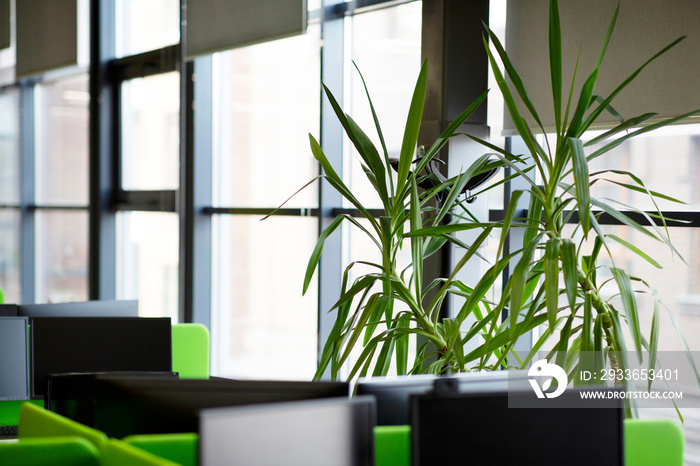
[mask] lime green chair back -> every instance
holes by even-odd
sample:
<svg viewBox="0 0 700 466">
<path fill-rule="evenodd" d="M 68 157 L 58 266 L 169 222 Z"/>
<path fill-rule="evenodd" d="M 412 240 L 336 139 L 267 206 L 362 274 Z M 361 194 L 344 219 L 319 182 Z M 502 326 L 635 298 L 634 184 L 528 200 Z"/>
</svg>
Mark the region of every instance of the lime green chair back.
<svg viewBox="0 0 700 466">
<path fill-rule="evenodd" d="M 210 373 L 210 337 L 208 329 L 204 325 L 198 324 L 176 324 L 172 326 L 172 359 L 173 371 L 179 373 L 181 378 L 200 378 L 205 379 L 209 377 Z"/>
<path fill-rule="evenodd" d="M 102 451 L 101 458 L 101 466 L 177 466 L 179 464 L 148 452 L 117 439 L 111 439 L 105 446 Z"/>
<path fill-rule="evenodd" d="M 99 451 L 92 443 L 81 437 L 52 437 L 48 438 L 33 438 L 10 442 L 0 442 L 0 465 L 41 466 L 96 466 L 100 465 Z"/>
<path fill-rule="evenodd" d="M 680 426 L 671 419 L 625 419 L 624 425 L 625 466 L 654 466 L 658 465 L 671 466 L 682 466 L 684 462 L 684 435 Z"/>
<path fill-rule="evenodd" d="M 197 466 L 198 439 L 198 435 L 193 433 L 187 433 L 183 434 L 168 434 L 136 435 L 126 437 L 122 440 L 126 443 L 134 446 L 163 458 L 170 460 L 184 466 Z"/>
<path fill-rule="evenodd" d="M 20 410 L 20 415 L 18 427 L 18 437 L 20 440 L 29 438 L 54 437 L 80 437 L 87 440 L 101 450 L 108 441 L 106 434 L 64 417 L 58 414 L 49 411 L 30 403 L 24 403 Z"/>
<path fill-rule="evenodd" d="M 407 425 L 400 426 L 376 426 L 374 429 L 375 451 L 375 466 L 411 466 L 411 427 Z"/>
</svg>

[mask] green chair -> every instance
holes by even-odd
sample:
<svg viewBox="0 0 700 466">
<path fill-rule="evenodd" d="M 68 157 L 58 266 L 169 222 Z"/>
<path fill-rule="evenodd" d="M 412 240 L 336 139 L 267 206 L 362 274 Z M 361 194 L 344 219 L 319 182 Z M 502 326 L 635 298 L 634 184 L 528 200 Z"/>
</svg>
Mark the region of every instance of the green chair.
<svg viewBox="0 0 700 466">
<path fill-rule="evenodd" d="M 117 439 L 111 439 L 104 447 L 101 454 L 101 466 L 107 466 L 178 466 L 179 464 L 141 449 Z"/>
<path fill-rule="evenodd" d="M 81 437 L 65 436 L 63 437 L 32 438 L 0 443 L 0 464 L 5 465 L 40 466 L 52 466 L 56 465 L 67 466 L 100 466 L 100 456 L 97 447 L 87 440 Z"/>
<path fill-rule="evenodd" d="M 207 328 L 200 324 L 176 324 L 172 326 L 172 365 L 173 371 L 179 373 L 181 378 L 199 378 L 204 379 L 209 378 L 210 337 Z"/>
<path fill-rule="evenodd" d="M 624 424 L 624 434 L 625 466 L 655 466 L 659 465 L 670 466 L 682 466 L 684 462 L 684 435 L 680 426 L 671 419 L 625 419 Z"/>
<path fill-rule="evenodd" d="M 161 434 L 128 436 L 123 439 L 124 442 L 161 457 L 185 466 L 197 466 L 197 457 L 198 435 L 193 433 L 187 433 L 185 434 Z"/>
<path fill-rule="evenodd" d="M 25 403 L 21 406 L 18 428 L 18 438 L 21 440 L 32 438 L 59 437 L 79 437 L 91 442 L 100 452 L 108 440 L 106 434 L 96 430 L 35 405 L 31 403 Z"/>
<path fill-rule="evenodd" d="M 411 462 L 411 427 L 407 425 L 399 426 L 376 426 L 374 429 L 375 451 L 375 466 L 410 466 Z"/>
</svg>

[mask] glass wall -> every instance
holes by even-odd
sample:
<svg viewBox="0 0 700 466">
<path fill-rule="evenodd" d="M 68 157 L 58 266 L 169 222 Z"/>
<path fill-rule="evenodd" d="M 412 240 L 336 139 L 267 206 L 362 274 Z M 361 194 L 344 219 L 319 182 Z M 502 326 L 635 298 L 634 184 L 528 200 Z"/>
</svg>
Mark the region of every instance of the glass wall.
<svg viewBox="0 0 700 466">
<path fill-rule="evenodd" d="M 3 291 L 6 302 L 15 302 L 19 300 L 21 295 L 20 280 L 20 213 L 19 209 L 20 187 L 19 121 L 19 89 L 11 88 L 0 93 L 0 121 L 4 122 L 0 127 L 0 206 L 0 280 L 0 287 Z"/>
<path fill-rule="evenodd" d="M 212 298 L 213 368 L 219 374 L 232 376 L 307 379 L 314 374 L 317 346 L 317 294 L 315 286 L 302 297 L 302 282 L 308 258 L 313 250 L 319 224 L 315 217 L 277 215 L 261 222 L 262 214 L 254 209 L 270 212 L 317 175 L 318 167 L 309 148 L 309 133 L 318 138 L 320 98 L 320 27 L 312 24 L 305 35 L 242 48 L 214 55 L 212 196 L 215 207 L 236 209 L 236 213 L 215 215 L 213 219 L 213 265 Z M 292 198 L 285 206 L 311 210 L 318 206 L 318 186 L 314 183 Z"/>
<path fill-rule="evenodd" d="M 39 84 L 35 90 L 35 201 L 38 208 L 36 216 L 36 277 L 35 294 L 36 302 L 60 302 L 83 301 L 88 298 L 87 270 L 88 266 L 88 146 L 89 106 L 88 75 L 81 74 L 77 76 Z"/>
</svg>

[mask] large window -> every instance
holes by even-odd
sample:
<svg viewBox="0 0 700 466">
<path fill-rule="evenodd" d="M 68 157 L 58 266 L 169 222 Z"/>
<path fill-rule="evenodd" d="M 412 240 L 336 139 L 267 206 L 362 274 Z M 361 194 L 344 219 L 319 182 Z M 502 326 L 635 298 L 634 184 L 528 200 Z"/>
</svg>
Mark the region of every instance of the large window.
<svg viewBox="0 0 700 466">
<path fill-rule="evenodd" d="M 373 245 L 362 241 L 354 227 L 338 230 L 305 297 L 301 295 L 304 272 L 320 231 L 336 215 L 353 211 L 319 181 L 306 187 L 264 222 L 259 220 L 320 173 L 307 136 L 312 133 L 362 203 L 381 208 L 322 93 L 322 80 L 378 147 L 379 143 L 356 63 L 369 88 L 391 157 L 398 155 L 409 102 L 422 57 L 423 4 L 419 1 L 308 1 L 308 22 L 306 33 L 192 58 L 180 36 L 187 26 L 181 19 L 183 1 L 92 1 L 100 7 L 101 25 L 92 43 L 100 45 L 99 64 L 90 70 L 73 67 L 16 79 L 14 44 L 0 52 L 0 284 L 7 302 L 50 302 L 105 298 L 138 299 L 143 316 L 170 316 L 175 321 L 201 321 L 211 327 L 214 374 L 231 376 L 309 378 L 314 371 L 319 345 L 334 314 L 328 314 L 344 265 L 358 258 L 371 258 Z M 631 273 L 650 278 L 664 302 L 676 316 L 692 349 L 699 348 L 693 331 L 700 323 L 698 253 L 700 127 L 687 125 L 638 139 L 597 160 L 591 171 L 612 168 L 634 171 L 648 183 L 648 187 L 686 201 L 681 205 L 661 199 L 656 206 L 645 201 L 641 192 L 624 199 L 615 183 L 596 183 L 593 194 L 652 210 L 657 207 L 687 222 L 670 227 L 672 240 L 688 264 L 673 257 L 660 245 L 646 245 L 644 236 L 613 224 L 604 228 L 648 251 L 665 267 L 661 272 L 627 250 L 615 251 L 616 257 Z M 661 332 L 661 348 L 677 350 L 674 325 L 666 318 Z M 499 124 L 500 107 L 492 101 L 489 107 L 494 144 L 504 145 Z M 504 209 L 501 193 L 493 193 L 486 208 L 496 217 Z M 643 325 L 649 327 L 649 307 L 641 296 Z M 493 29 L 502 31 L 502 16 L 491 16 Z M 505 0 L 491 1 L 493 11 L 504 8 Z M 610 174 L 611 181 L 624 181 L 619 175 Z M 493 255 L 493 240 L 484 255 Z"/>
<path fill-rule="evenodd" d="M 284 206 L 289 209 L 262 222 L 262 212 L 270 212 L 317 175 L 318 167 L 309 148 L 308 133 L 318 138 L 319 129 L 320 65 L 320 27 L 312 24 L 304 35 L 220 53 L 214 56 L 213 157 L 213 201 L 219 212 L 213 219 L 213 294 L 212 323 L 215 371 L 228 375 L 285 378 L 311 378 L 315 368 L 317 345 L 317 294 L 315 288 L 302 297 L 302 282 L 307 261 L 313 249 L 318 230 L 318 218 L 309 215 L 318 205 L 318 191 L 316 183 L 302 191 Z"/>
<path fill-rule="evenodd" d="M 0 93 L 0 121 L 6 122 L 0 127 L 0 206 L 0 231 L 0 287 L 4 292 L 4 297 L 7 302 L 19 301 L 21 297 L 20 272 L 20 218 L 19 201 L 20 195 L 19 116 L 19 89 L 12 88 Z"/>
</svg>

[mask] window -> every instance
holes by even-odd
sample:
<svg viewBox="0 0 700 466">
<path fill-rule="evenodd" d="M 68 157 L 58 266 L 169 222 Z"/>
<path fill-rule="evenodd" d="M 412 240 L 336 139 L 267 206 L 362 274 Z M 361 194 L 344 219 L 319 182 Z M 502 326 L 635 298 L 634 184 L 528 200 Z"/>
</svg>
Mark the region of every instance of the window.
<svg viewBox="0 0 700 466">
<path fill-rule="evenodd" d="M 318 232 L 318 219 L 309 215 L 318 205 L 317 184 L 310 186 L 290 200 L 283 215 L 276 215 L 261 222 L 261 217 L 278 206 L 317 175 L 318 167 L 309 148 L 309 132 L 318 138 L 319 128 L 320 27 L 312 24 L 304 35 L 215 54 L 214 64 L 212 197 L 218 212 L 213 218 L 212 332 L 214 369 L 221 375 L 291 379 L 309 378 L 314 374 L 317 348 L 317 293 L 314 287 L 302 298 L 304 271 Z"/>
<path fill-rule="evenodd" d="M 36 217 L 36 283 L 35 296 L 37 302 L 65 302 L 86 300 L 88 296 L 87 283 L 88 246 L 88 107 L 89 99 L 87 75 L 82 75 L 37 85 L 35 92 L 35 201 L 37 206 Z"/>
</svg>

